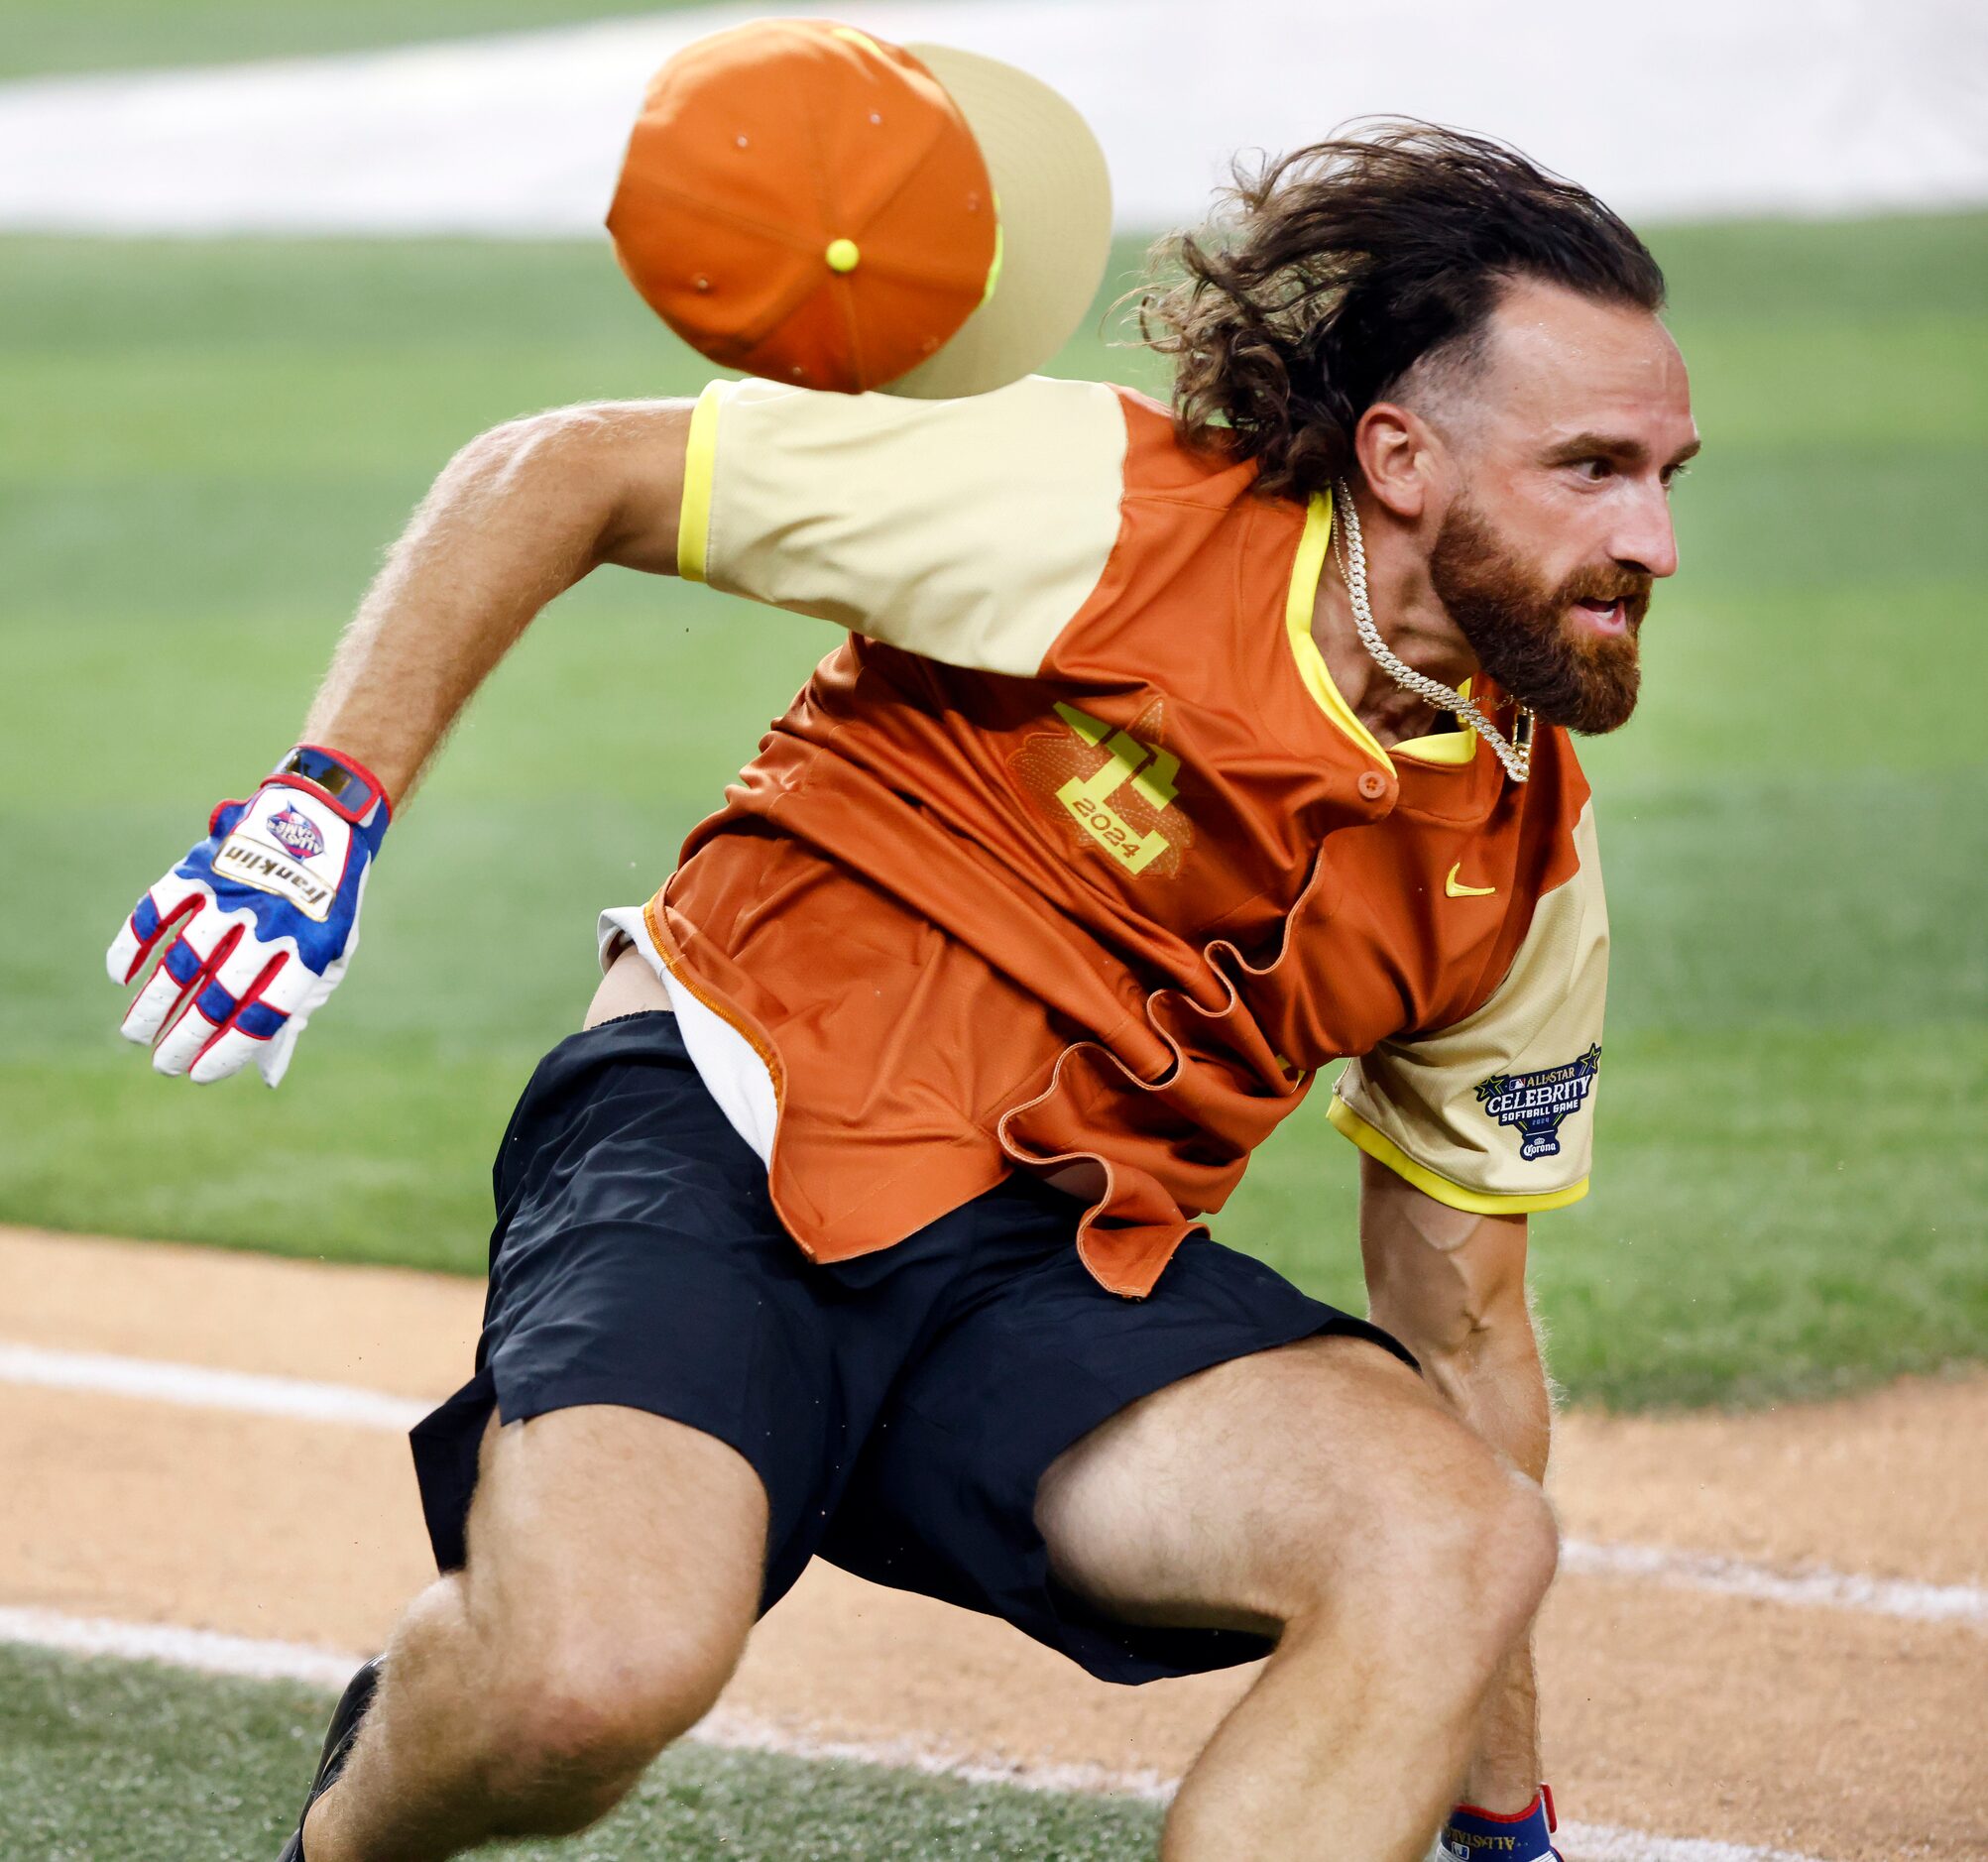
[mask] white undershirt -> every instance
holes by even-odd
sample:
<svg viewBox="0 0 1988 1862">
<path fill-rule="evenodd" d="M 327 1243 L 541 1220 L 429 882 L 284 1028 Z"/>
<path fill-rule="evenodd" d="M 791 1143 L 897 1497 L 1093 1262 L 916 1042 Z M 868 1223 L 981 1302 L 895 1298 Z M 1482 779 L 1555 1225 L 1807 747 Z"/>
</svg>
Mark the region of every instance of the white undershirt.
<svg viewBox="0 0 1988 1862">
<path fill-rule="evenodd" d="M 597 934 L 599 961 L 604 974 L 626 943 L 639 952 L 666 990 L 687 1051 L 705 1086 L 731 1125 L 764 1163 L 769 1165 L 777 1116 L 777 1101 L 767 1069 L 750 1041 L 673 977 L 652 946 L 641 905 L 607 909 L 600 914 Z"/>
</svg>

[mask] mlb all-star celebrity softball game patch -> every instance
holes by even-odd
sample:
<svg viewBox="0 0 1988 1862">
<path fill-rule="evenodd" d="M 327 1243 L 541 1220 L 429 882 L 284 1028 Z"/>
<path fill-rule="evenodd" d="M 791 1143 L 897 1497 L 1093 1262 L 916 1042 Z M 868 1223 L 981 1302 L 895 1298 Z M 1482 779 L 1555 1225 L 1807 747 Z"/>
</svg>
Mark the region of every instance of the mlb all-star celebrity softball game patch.
<svg viewBox="0 0 1988 1862">
<path fill-rule="evenodd" d="M 1525 1161 L 1557 1155 L 1561 1148 L 1558 1135 L 1561 1124 L 1583 1105 L 1598 1071 L 1601 1048 L 1597 1042 L 1577 1059 L 1557 1066 L 1522 1074 L 1495 1074 L 1478 1083 L 1474 1093 L 1478 1102 L 1501 1126 L 1517 1129 L 1521 1135 L 1520 1154 Z"/>
</svg>

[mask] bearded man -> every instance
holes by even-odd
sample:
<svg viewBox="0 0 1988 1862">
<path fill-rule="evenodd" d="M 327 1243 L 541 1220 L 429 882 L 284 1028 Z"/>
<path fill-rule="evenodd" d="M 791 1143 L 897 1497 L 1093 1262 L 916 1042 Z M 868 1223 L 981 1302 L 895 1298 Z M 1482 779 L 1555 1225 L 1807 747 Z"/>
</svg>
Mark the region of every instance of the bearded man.
<svg viewBox="0 0 1988 1862">
<path fill-rule="evenodd" d="M 343 640 L 296 752 L 142 903 L 111 954 L 120 981 L 166 951 L 125 1025 L 169 1075 L 280 1069 L 301 1019 L 342 970 L 352 912 L 386 824 L 484 676 L 548 599 L 601 564 L 690 578 L 848 628 L 647 905 L 605 912 L 595 1007 L 532 1077 L 501 1148 L 488 1319 L 473 1381 L 415 1433 L 423 1500 L 442 1571 L 343 1701 L 292 1853 L 319 1862 L 444 1857 L 490 1837 L 579 1829 L 718 1696 L 755 1621 L 817 1553 L 868 1577 L 1000 1615 L 1105 1679 L 1128 1683 L 1268 1657 L 1173 1801 L 1162 1850 L 1174 1862 L 1411 1861 L 1446 1817 L 1454 1854 L 1550 1855 L 1527 1639 L 1556 1556 L 1544 1498 L 1550 1405 L 1523 1290 L 1528 1218 L 1586 1189 L 1607 941 L 1588 797 L 1570 739 L 1628 719 L 1651 585 L 1676 567 L 1668 489 L 1697 442 L 1656 263 L 1605 206 L 1499 145 L 1406 124 L 1301 151 L 1242 185 L 1218 232 L 1177 242 L 1178 281 L 1144 299 L 1146 340 L 1178 365 L 1172 408 L 1111 386 L 1030 377 L 981 397 L 919 401 L 717 383 L 697 402 L 588 406 L 523 418 L 472 441 L 443 473 Z M 1323 1306 L 1207 1231 L 1256 1146 L 1340 1061 L 1331 1119 L 1359 1149 L 1371 1324 Z"/>
</svg>

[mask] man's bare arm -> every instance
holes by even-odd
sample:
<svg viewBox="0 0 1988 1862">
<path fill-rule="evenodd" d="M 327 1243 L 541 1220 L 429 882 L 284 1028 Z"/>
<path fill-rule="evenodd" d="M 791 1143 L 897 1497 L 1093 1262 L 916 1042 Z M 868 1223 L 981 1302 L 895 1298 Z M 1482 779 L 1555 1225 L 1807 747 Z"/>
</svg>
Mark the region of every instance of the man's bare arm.
<svg viewBox="0 0 1988 1862">
<path fill-rule="evenodd" d="M 563 408 L 512 421 L 475 438 L 452 459 L 419 507 L 345 632 L 307 718 L 303 741 L 339 750 L 372 769 L 398 805 L 435 753 L 458 713 L 543 606 L 603 562 L 672 575 L 691 404 L 660 401 Z"/>
<path fill-rule="evenodd" d="M 1440 1204 L 1370 1157 L 1361 1157 L 1361 1239 L 1372 1318 L 1416 1353 L 1432 1386 L 1461 1418 L 1535 1480 L 1544 1479 L 1550 1451 L 1551 1402 L 1526 1296 L 1527 1222 L 1523 1216 L 1477 1216 Z M 1534 1666 L 1529 1648 L 1516 1652 L 1487 1703 L 1478 1754 L 1466 1785 L 1468 1801 L 1503 1814 L 1515 1813 L 1529 1804 L 1541 1778 Z"/>
<path fill-rule="evenodd" d="M 673 574 L 691 407 L 685 403 L 603 404 L 542 413 L 491 430 L 461 450 L 435 482 L 343 636 L 299 741 L 248 798 L 223 802 L 208 819 L 206 836 L 140 896 L 104 955 L 112 982 L 136 989 L 119 1029 L 128 1041 L 150 1048 L 155 1072 L 210 1085 L 254 1065 L 271 1088 L 283 1080 L 299 1035 L 347 972 L 368 874 L 390 823 L 462 708 L 540 608 L 603 561 Z"/>
</svg>

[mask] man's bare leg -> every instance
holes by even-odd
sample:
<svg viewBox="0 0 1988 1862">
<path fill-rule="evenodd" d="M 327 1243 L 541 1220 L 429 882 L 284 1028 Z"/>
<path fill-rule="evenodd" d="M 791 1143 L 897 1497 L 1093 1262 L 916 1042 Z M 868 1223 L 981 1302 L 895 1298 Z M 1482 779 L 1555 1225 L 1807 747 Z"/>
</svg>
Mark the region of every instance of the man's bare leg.
<svg viewBox="0 0 1988 1862">
<path fill-rule="evenodd" d="M 696 1430 L 635 1410 L 596 1405 L 556 1412 L 487 1435 L 468 1529 L 468 1565 L 419 1595 L 394 1634 L 380 1687 L 341 1779 L 313 1806 L 305 1827 L 306 1862 L 433 1862 L 494 1836 L 570 1833 L 606 1814 L 658 1751 L 706 1712 L 734 1669 L 757 1612 L 763 1572 L 767 1505 L 758 1475 L 733 1450 Z"/>
<path fill-rule="evenodd" d="M 1470 1759 L 1480 1704 L 1498 1667 L 1525 1630 L 1552 1577 L 1557 1538 L 1543 1495 L 1442 1408 L 1409 1369 L 1365 1340 L 1324 1338 L 1235 1360 L 1152 1394 L 1092 1433 L 1050 1466 L 1036 1508 L 1058 1577 L 1111 1613 L 1132 1621 L 1249 1629 L 1278 1637 L 1275 1655 L 1189 1772 L 1168 1817 L 1161 1855 L 1169 1862 L 1421 1861 Z"/>
</svg>

